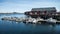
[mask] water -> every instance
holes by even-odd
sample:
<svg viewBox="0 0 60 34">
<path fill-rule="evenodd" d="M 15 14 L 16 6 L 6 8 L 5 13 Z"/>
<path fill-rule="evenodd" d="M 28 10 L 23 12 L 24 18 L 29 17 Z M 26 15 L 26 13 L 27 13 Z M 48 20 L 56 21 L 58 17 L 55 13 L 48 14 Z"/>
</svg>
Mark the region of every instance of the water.
<svg viewBox="0 0 60 34">
<path fill-rule="evenodd" d="M 18 23 L 10 21 L 2 21 L 1 18 L 6 16 L 11 17 L 27 17 L 23 14 L 0 14 L 0 34 L 5 34 L 3 33 L 8 34 L 59 34 L 60 32 L 60 25 L 56 24 L 55 25 L 47 24 L 27 24 L 20 22 Z"/>
</svg>

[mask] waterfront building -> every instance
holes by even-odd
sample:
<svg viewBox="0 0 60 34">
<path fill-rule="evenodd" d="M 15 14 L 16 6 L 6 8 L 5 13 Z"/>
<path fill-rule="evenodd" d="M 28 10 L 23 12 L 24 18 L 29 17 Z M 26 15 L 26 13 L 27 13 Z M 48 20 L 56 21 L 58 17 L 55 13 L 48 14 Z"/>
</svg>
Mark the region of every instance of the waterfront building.
<svg viewBox="0 0 60 34">
<path fill-rule="evenodd" d="M 36 18 L 40 17 L 46 19 L 52 17 L 53 18 L 57 18 L 55 17 L 60 15 L 60 12 L 57 12 L 57 11 L 55 7 L 48 7 L 46 8 L 32 8 L 31 11 L 26 11 L 25 14 L 26 15 L 29 17 Z"/>
</svg>

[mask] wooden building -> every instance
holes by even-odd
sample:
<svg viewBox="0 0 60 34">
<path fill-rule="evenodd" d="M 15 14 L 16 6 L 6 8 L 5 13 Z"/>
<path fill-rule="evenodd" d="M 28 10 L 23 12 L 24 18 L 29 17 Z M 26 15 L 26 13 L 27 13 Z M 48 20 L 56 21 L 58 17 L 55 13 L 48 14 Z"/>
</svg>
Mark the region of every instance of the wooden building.
<svg viewBox="0 0 60 34">
<path fill-rule="evenodd" d="M 40 17 L 46 19 L 51 17 L 55 18 L 55 16 L 60 15 L 60 13 L 59 12 L 55 12 L 57 11 L 55 7 L 48 7 L 46 8 L 32 8 L 31 11 L 26 11 L 25 14 L 26 15 L 29 17 L 36 18 Z"/>
</svg>

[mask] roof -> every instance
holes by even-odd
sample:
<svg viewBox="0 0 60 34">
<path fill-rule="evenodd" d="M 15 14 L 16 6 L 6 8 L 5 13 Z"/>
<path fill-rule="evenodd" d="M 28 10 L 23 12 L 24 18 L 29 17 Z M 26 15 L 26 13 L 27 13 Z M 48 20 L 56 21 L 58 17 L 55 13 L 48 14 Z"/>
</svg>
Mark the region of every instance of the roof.
<svg viewBox="0 0 60 34">
<path fill-rule="evenodd" d="M 32 8 L 31 12 L 32 11 L 56 11 L 56 8 L 54 7 L 48 7 L 46 8 Z"/>
</svg>

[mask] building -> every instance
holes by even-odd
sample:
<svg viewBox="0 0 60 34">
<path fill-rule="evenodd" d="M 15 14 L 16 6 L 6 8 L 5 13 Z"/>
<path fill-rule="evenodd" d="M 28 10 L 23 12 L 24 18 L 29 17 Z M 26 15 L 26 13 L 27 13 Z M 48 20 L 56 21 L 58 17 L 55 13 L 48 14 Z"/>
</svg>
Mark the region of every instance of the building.
<svg viewBox="0 0 60 34">
<path fill-rule="evenodd" d="M 25 15 L 27 15 L 28 17 L 37 18 L 40 17 L 46 19 L 47 18 L 53 17 L 54 18 L 56 15 L 58 15 L 58 13 L 56 12 L 57 11 L 55 7 L 47 7 L 47 8 L 32 8 L 31 11 L 27 11 L 25 12 Z M 60 14 L 60 13 L 59 14 Z"/>
</svg>

